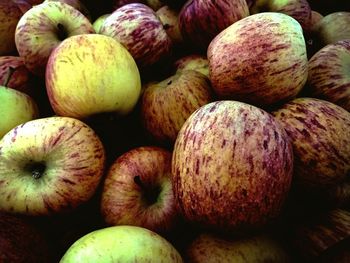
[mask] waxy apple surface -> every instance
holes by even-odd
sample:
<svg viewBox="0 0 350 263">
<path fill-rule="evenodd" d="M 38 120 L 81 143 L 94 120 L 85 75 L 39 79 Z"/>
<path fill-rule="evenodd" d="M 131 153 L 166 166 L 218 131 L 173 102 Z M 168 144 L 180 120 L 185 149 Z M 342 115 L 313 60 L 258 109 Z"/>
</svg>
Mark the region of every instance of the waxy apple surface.
<svg viewBox="0 0 350 263">
<path fill-rule="evenodd" d="M 293 168 L 293 152 L 288 136 L 280 124 L 268 113 L 254 106 L 240 102 L 227 100 L 213 102 L 201 107 L 188 118 L 180 130 L 174 146 L 172 164 L 172 177 L 175 196 L 179 210 L 188 221 L 211 228 L 227 231 L 238 231 L 248 228 L 260 227 L 279 215 L 282 206 L 290 188 Z"/>
<path fill-rule="evenodd" d="M 71 210 L 90 199 L 95 192 L 104 172 L 105 156 L 104 147 L 94 131 L 84 123 L 76 119 L 65 117 L 48 117 L 29 121 L 14 128 L 4 136 L 0 142 L 0 211 L 29 215 L 44 215 L 55 214 Z"/>
<path fill-rule="evenodd" d="M 220 97 L 237 100 L 260 106 L 270 105 L 284 100 L 288 100 L 296 96 L 303 87 L 306 82 L 308 73 L 306 47 L 302 29 L 299 23 L 291 17 L 281 13 L 267 12 L 253 15 L 242 19 L 221 32 L 210 44 L 207 54 L 209 62 L 209 76 L 214 90 Z"/>
<path fill-rule="evenodd" d="M 35 6 L 29 10 L 22 16 L 17 25 L 15 35 L 15 40 L 17 49 L 20 56 L 24 59 L 26 67 L 32 72 L 40 76 L 44 76 L 47 62 L 52 50 L 59 45 L 62 41 L 70 36 L 84 34 L 95 33 L 91 23 L 84 15 L 73 7 L 67 4 L 53 1 L 49 1 Z"/>
<path fill-rule="evenodd" d="M 46 71 L 46 86 L 50 102 L 54 111 L 59 115 L 73 117 L 81 119 L 89 117 L 96 114 L 109 113 L 117 115 L 125 115 L 132 111 L 138 100 L 141 92 L 141 81 L 139 71 L 133 58 L 124 46 L 114 39 L 110 37 L 98 34 L 83 34 L 85 35 L 72 36 L 61 43 L 52 53 L 49 59 Z"/>
</svg>

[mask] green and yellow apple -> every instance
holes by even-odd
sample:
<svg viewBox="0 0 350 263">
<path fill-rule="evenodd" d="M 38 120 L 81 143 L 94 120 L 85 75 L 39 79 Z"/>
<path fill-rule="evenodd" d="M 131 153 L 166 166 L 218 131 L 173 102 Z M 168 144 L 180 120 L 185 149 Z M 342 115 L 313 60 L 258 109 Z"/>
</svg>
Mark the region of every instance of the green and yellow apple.
<svg viewBox="0 0 350 263">
<path fill-rule="evenodd" d="M 52 53 L 49 58 L 46 70 L 46 86 L 50 102 L 54 111 L 59 115 L 73 117 L 81 119 L 95 115 L 105 113 L 111 113 L 115 115 L 125 115 L 132 111 L 138 100 L 141 92 L 141 81 L 138 68 L 133 58 L 124 46 L 113 38 L 98 34 L 83 34 L 70 37 L 62 42 Z"/>
<path fill-rule="evenodd" d="M 94 21 L 92 25 L 96 33 L 99 33 L 101 27 L 105 21 L 105 20 L 110 14 L 109 12 L 108 14 L 104 14 L 100 16 Z"/>
<path fill-rule="evenodd" d="M 0 140 L 0 211 L 29 215 L 49 215 L 71 211 L 91 198 L 95 192 L 104 172 L 105 158 L 105 153 L 103 145 L 94 131 L 84 123 L 74 118 L 54 116 L 32 120 L 15 127 Z"/>
<path fill-rule="evenodd" d="M 54 1 L 45 2 L 35 6 L 26 12 L 19 21 L 16 28 L 15 37 L 16 46 L 19 54 L 24 60 L 26 67 L 32 72 L 40 76 L 44 76 L 47 61 L 53 49 L 59 45 L 63 40 L 71 36 L 82 34 L 95 33 L 91 23 L 83 14 L 73 7 L 67 4 Z"/>
<path fill-rule="evenodd" d="M 165 30 L 175 45 L 178 45 L 183 43 L 183 39 L 179 28 L 179 24 L 178 15 L 179 15 L 178 11 L 166 5 L 164 5 L 157 10 L 156 13 L 162 23 Z"/>
<path fill-rule="evenodd" d="M 74 263 L 79 262 L 92 263 L 137 262 L 157 262 L 178 263 L 182 263 L 183 261 L 181 256 L 171 243 L 161 236 L 152 231 L 141 227 L 124 225 L 122 226 L 115 226 L 99 229 L 89 233 L 77 240 L 66 252 L 61 259 L 59 263 Z"/>
<path fill-rule="evenodd" d="M 209 66 L 208 59 L 203 55 L 193 53 L 193 54 L 186 55 L 179 58 L 174 62 L 174 65 L 175 71 L 186 70 L 194 70 L 199 72 L 203 74 L 208 77 L 209 77 Z"/>
</svg>

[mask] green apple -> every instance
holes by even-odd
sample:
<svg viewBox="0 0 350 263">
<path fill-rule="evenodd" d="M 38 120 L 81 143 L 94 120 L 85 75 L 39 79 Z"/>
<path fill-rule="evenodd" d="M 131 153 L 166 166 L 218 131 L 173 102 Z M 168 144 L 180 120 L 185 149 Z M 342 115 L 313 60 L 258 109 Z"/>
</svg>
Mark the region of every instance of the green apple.
<svg viewBox="0 0 350 263">
<path fill-rule="evenodd" d="M 74 117 L 80 119 L 103 113 L 111 113 L 117 115 L 125 115 L 132 111 L 138 101 L 141 91 L 141 81 L 138 68 L 133 58 L 124 46 L 114 39 L 110 37 L 98 34 L 81 34 L 83 35 L 73 36 L 63 41 L 52 53 L 49 58 L 46 70 L 46 86 L 49 99 L 53 109 L 58 115 Z"/>
<path fill-rule="evenodd" d="M 8 87 L 0 86 L 0 110 L 1 114 L 0 123 L 0 139 L 8 132 L 12 129 L 18 125 L 37 118 L 39 117 L 39 113 L 37 105 L 35 101 L 28 95 L 24 93 Z"/>
<path fill-rule="evenodd" d="M 94 131 L 84 123 L 74 118 L 62 117 L 47 117 L 26 122 L 14 128 L 5 135 L 0 141 L 0 211 L 29 215 L 49 215 L 71 211 L 91 198 L 95 192 L 104 172 L 105 158 L 105 152 L 101 141 Z"/>
<path fill-rule="evenodd" d="M 137 262 L 143 263 L 150 262 L 156 262 L 179 263 L 183 262 L 181 256 L 171 243 L 156 233 L 147 229 L 135 226 L 121 225 L 123 226 L 114 226 L 96 230 L 87 234 L 76 241 L 65 253 L 59 263 L 75 263 L 77 262 L 92 263 Z"/>
<path fill-rule="evenodd" d="M 93 23 L 93 25 L 92 23 L 94 29 L 96 33 L 99 33 L 101 27 L 105 21 L 106 19 L 110 14 L 109 12 L 108 14 L 104 14 L 98 17 Z"/>
</svg>

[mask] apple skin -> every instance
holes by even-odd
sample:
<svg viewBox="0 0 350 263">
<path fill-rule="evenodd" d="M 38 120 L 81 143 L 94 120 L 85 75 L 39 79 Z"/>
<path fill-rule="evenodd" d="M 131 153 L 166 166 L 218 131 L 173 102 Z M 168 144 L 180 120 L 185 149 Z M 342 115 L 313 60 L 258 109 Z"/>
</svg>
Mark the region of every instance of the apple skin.
<svg viewBox="0 0 350 263">
<path fill-rule="evenodd" d="M 38 228 L 33 224 L 27 218 L 5 213 L 0 213 L 0 262 L 23 263 L 43 263 L 52 262 L 52 257 L 48 240 Z"/>
<path fill-rule="evenodd" d="M 52 1 L 54 2 L 45 2 L 35 6 L 26 12 L 20 19 L 16 27 L 15 38 L 16 45 L 19 55 L 24 59 L 26 67 L 32 72 L 39 76 L 44 76 L 47 61 L 53 49 L 59 45 L 63 39 L 74 35 L 95 33 L 91 23 L 84 15 L 70 5 L 63 3 Z"/>
<path fill-rule="evenodd" d="M 104 14 L 100 16 L 94 21 L 92 25 L 96 33 L 99 33 L 101 27 L 105 21 L 106 19 L 110 14 L 109 12 L 108 14 Z"/>
<path fill-rule="evenodd" d="M 48 117 L 30 121 L 15 127 L 3 137 L 0 143 L 0 211 L 36 216 L 43 215 L 51 215 L 71 211 L 92 197 L 104 173 L 105 155 L 103 145 L 94 131 L 84 123 L 76 119 L 65 117 Z"/>
<path fill-rule="evenodd" d="M 179 14 L 179 28 L 185 42 L 197 49 L 206 50 L 211 40 L 220 32 L 235 22 L 245 17 L 249 16 L 249 10 L 245 0 L 225 0 L 221 1 L 209 0 L 188 0 L 182 8 Z"/>
<path fill-rule="evenodd" d="M 31 96 L 34 95 L 32 79 L 33 81 L 33 76 L 29 70 L 26 67 L 22 58 L 18 56 L 0 56 L 0 84 L 19 91 L 23 92 Z M 7 84 L 4 83 L 7 81 Z"/>
<path fill-rule="evenodd" d="M 308 63 L 306 51 L 306 46 L 301 26 L 296 20 L 289 16 L 281 13 L 269 12 L 251 15 L 233 24 L 216 36 L 210 44 L 208 48 L 207 55 L 209 63 L 209 76 L 214 90 L 217 95 L 222 98 L 242 101 L 262 107 L 273 104 L 280 103 L 295 97 L 304 86 L 307 80 L 308 68 Z"/>
<path fill-rule="evenodd" d="M 165 30 L 171 39 L 174 45 L 180 45 L 183 43 L 183 39 L 179 28 L 179 22 L 178 18 L 179 14 L 178 11 L 166 5 L 164 5 L 157 10 L 156 13 L 158 17 L 162 23 Z"/>
<path fill-rule="evenodd" d="M 186 120 L 179 133 L 174 146 L 172 162 L 172 180 L 178 209 L 187 221 L 196 225 L 215 230 L 240 233 L 261 227 L 268 224 L 278 216 L 290 188 L 293 168 L 293 155 L 291 143 L 285 131 L 272 115 L 261 109 L 245 103 L 229 100 L 210 102 L 197 110 Z"/>
<path fill-rule="evenodd" d="M 162 145 L 173 146 L 179 131 L 186 120 L 195 110 L 213 100 L 213 94 L 209 80 L 205 75 L 193 70 L 184 70 L 176 73 L 168 78 L 159 82 L 150 82 L 145 85 L 141 100 L 141 120 L 146 130 L 157 143 Z"/>
<path fill-rule="evenodd" d="M 343 40 L 336 43 L 327 45 L 313 55 L 309 61 L 309 67 L 307 91 L 309 92 L 311 96 L 326 100 L 338 105 L 350 112 L 350 72 L 347 70 L 350 66 L 350 39 L 348 40 Z"/>
<path fill-rule="evenodd" d="M 18 22 L 23 14 L 19 7 L 12 1 L 8 0 L 9 1 L 0 1 L 0 37 L 1 41 L 0 46 L 0 56 L 6 55 L 10 55 L 16 51 L 15 38 L 15 34 L 16 26 Z"/>
<path fill-rule="evenodd" d="M 93 263 L 98 262 L 102 263 L 117 262 L 153 262 L 157 261 L 173 263 L 182 263 L 183 261 L 180 254 L 174 247 L 174 246 L 161 236 L 152 231 L 142 227 L 122 225 L 123 226 L 115 226 L 99 229 L 89 233 L 79 239 L 69 248 L 61 259 L 59 263 L 74 263 L 78 262 Z"/>
<path fill-rule="evenodd" d="M 139 71 L 133 58 L 124 46 L 114 39 L 110 37 L 98 34 L 84 34 L 71 37 L 62 42 L 52 53 L 49 58 L 46 70 L 46 87 L 51 106 L 57 115 L 84 119 L 98 114 L 109 113 L 116 115 L 126 115 L 132 111 L 138 101 L 141 91 L 141 81 Z"/>
<path fill-rule="evenodd" d="M 289 135 L 293 146 L 294 156 L 294 180 L 295 186 L 303 191 L 307 191 L 325 189 L 347 180 L 349 176 L 350 168 L 350 112 L 330 102 L 313 98 L 297 98 L 285 104 L 272 113 L 281 124 Z"/>
<path fill-rule="evenodd" d="M 165 233 L 171 231 L 174 227 L 177 221 L 177 211 L 175 207 L 175 199 L 173 193 L 171 179 L 171 152 L 163 148 L 152 146 L 145 146 L 132 149 L 118 157 L 113 163 L 109 169 L 104 182 L 101 201 L 101 213 L 105 221 L 109 225 L 133 225 L 147 228 L 158 233 Z"/>
<path fill-rule="evenodd" d="M 208 60 L 205 55 L 196 54 L 192 54 L 186 55 L 177 59 L 174 63 L 174 65 L 175 71 L 186 70 L 193 70 L 197 71 L 201 73 L 209 78 L 209 64 Z"/>
<path fill-rule="evenodd" d="M 79 0 L 45 0 L 45 2 L 58 2 L 65 3 L 73 7 L 79 11 L 87 18 L 91 21 L 91 16 L 89 11 L 85 5 Z"/>
<path fill-rule="evenodd" d="M 131 3 L 123 6 L 114 11 L 105 21 L 101 27 L 99 33 L 105 35 L 109 36 L 114 38 L 124 45 L 132 55 L 140 69 L 150 66 L 163 59 L 169 56 L 172 49 L 172 42 L 170 38 L 163 27 L 163 25 L 157 16 L 154 10 L 144 4 L 138 3 Z"/>
<path fill-rule="evenodd" d="M 202 232 L 189 245 L 186 249 L 186 258 L 188 263 L 210 263 L 219 262 L 223 263 L 236 262 L 258 262 L 281 263 L 292 262 L 290 258 L 286 252 L 277 241 L 267 235 L 257 235 L 241 238 L 231 238 L 211 233 Z"/>
<path fill-rule="evenodd" d="M 310 26 L 311 18 L 311 8 L 307 0 L 256 0 L 250 9 L 250 14 L 255 14 L 263 12 L 278 12 L 283 13 L 292 17 L 298 21 L 303 29 L 304 30 L 308 30 Z"/>
<path fill-rule="evenodd" d="M 4 86 L 0 86 L 0 100 L 1 102 L 0 107 L 0 111 L 2 115 L 0 122 L 0 139 L 8 132 L 12 129 L 18 125 L 31 120 L 35 119 L 39 117 L 39 113 L 37 105 L 35 101 L 31 97 L 24 93 Z"/>
<path fill-rule="evenodd" d="M 135 3 L 139 3 L 146 4 L 146 0 L 114 0 L 113 5 L 113 11 L 127 4 Z"/>
</svg>

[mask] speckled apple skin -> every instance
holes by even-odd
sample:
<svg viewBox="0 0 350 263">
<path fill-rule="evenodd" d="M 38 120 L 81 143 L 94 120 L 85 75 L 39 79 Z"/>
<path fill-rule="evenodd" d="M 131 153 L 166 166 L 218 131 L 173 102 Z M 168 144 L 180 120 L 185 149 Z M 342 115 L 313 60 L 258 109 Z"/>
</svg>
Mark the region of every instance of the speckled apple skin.
<svg viewBox="0 0 350 263">
<path fill-rule="evenodd" d="M 312 96 L 329 101 L 338 105 L 349 111 L 350 111 L 350 70 L 349 72 L 350 64 L 350 39 L 348 40 L 343 40 L 336 43 L 327 45 L 313 55 L 309 61 L 308 86 L 307 86 Z"/>
<path fill-rule="evenodd" d="M 297 98 L 284 105 L 272 114 L 283 126 L 291 139 L 293 146 L 295 162 L 294 163 L 294 172 L 295 182 L 303 186 L 315 188 L 319 189 L 323 187 L 327 187 L 343 181 L 349 178 L 350 172 L 350 113 L 342 108 L 330 102 L 313 98 Z"/>
<path fill-rule="evenodd" d="M 174 190 L 179 210 L 188 221 L 215 229 L 230 231 L 260 227 L 279 215 L 282 206 L 289 191 L 292 177 L 293 163 L 292 146 L 286 133 L 272 115 L 254 106 L 236 101 L 216 101 L 203 106 L 191 115 L 180 131 L 174 146 L 172 165 L 172 171 Z"/>
<path fill-rule="evenodd" d="M 263 106 L 272 104 L 295 97 L 304 86 L 307 79 L 307 60 L 306 47 L 301 26 L 296 20 L 282 13 L 278 13 L 267 12 L 253 15 L 242 19 L 221 32 L 209 45 L 207 55 L 209 62 L 209 75 L 214 91 L 221 97 L 247 102 L 254 105 Z"/>
<path fill-rule="evenodd" d="M 223 0 L 219 1 L 213 0 L 190 0 L 184 4 L 179 14 L 179 28 L 185 42 L 186 42 L 195 47 L 203 49 L 203 50 L 207 48 L 211 40 L 221 31 L 237 21 L 249 15 L 249 9 L 245 0 Z"/>
<path fill-rule="evenodd" d="M 138 3 L 131 3 L 123 6 L 114 11 L 105 21 L 101 27 L 99 33 L 105 35 L 115 38 L 127 48 L 137 63 L 140 68 L 152 65 L 162 59 L 168 56 L 172 49 L 172 42 L 170 38 L 163 27 L 163 25 L 157 16 L 154 10 L 144 4 Z"/>
</svg>

